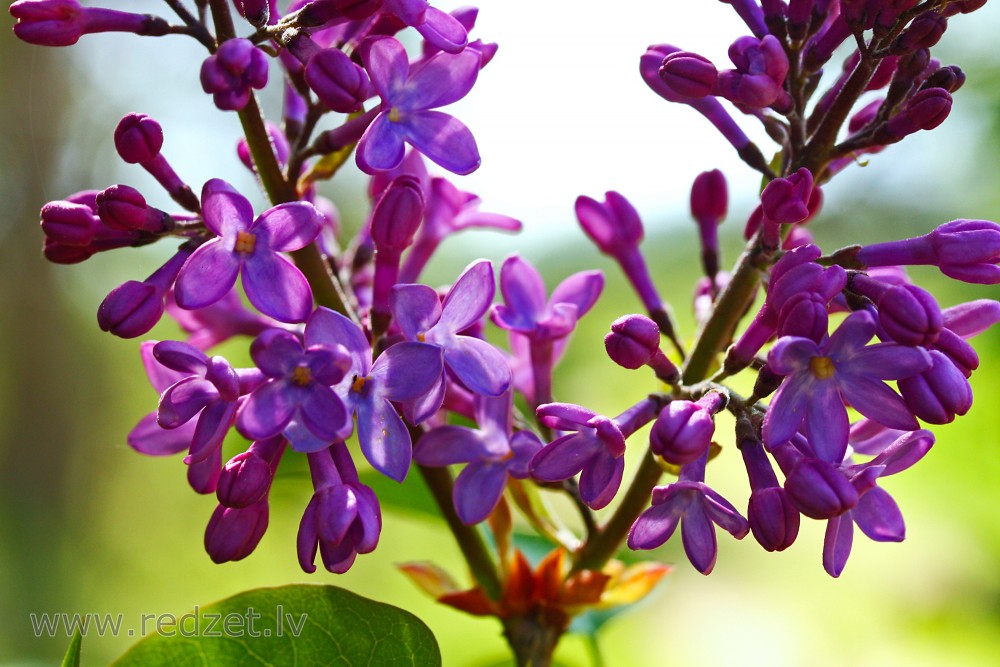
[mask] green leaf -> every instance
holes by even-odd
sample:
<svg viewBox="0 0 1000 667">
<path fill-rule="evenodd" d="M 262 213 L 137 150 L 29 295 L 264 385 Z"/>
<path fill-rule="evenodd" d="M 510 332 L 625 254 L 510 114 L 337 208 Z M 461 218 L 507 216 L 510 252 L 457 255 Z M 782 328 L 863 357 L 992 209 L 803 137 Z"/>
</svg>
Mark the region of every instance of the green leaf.
<svg viewBox="0 0 1000 667">
<path fill-rule="evenodd" d="M 80 657 L 82 645 L 82 634 L 78 627 L 74 632 L 69 646 L 62 663 L 62 667 L 79 667 L 80 663 Z"/>
<path fill-rule="evenodd" d="M 425 624 L 410 613 L 387 604 L 376 602 L 334 586 L 290 585 L 282 587 L 247 591 L 179 617 L 145 630 L 152 634 L 132 647 L 116 664 L 123 667 L 152 666 L 168 664 L 226 666 L 263 665 L 326 665 L 348 667 L 357 665 L 416 666 L 422 667 L 440 665 L 441 657 L 435 638 Z"/>
</svg>

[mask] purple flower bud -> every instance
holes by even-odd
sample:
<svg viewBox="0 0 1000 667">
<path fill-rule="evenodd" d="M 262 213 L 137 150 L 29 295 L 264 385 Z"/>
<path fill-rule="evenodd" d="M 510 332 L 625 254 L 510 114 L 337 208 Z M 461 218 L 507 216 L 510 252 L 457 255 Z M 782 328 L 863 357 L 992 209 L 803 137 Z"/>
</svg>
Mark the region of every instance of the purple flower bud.
<svg viewBox="0 0 1000 667">
<path fill-rule="evenodd" d="M 777 330 L 778 336 L 797 336 L 810 339 L 819 343 L 828 332 L 828 314 L 827 305 L 830 300 L 820 293 L 805 291 L 794 294 L 784 302 L 779 312 Z"/>
<path fill-rule="evenodd" d="M 101 329 L 123 338 L 134 338 L 147 332 L 158 322 L 164 311 L 164 299 L 166 292 L 174 282 L 178 273 L 193 250 L 184 246 L 158 270 L 142 282 L 132 280 L 122 284 L 109 293 L 98 309 L 97 318 Z"/>
<path fill-rule="evenodd" d="M 164 139 L 162 128 L 158 122 L 144 114 L 130 113 L 121 119 L 114 132 L 114 140 L 117 152 L 124 161 L 131 164 L 143 164 L 151 161 L 159 155 Z"/>
<path fill-rule="evenodd" d="M 931 368 L 918 375 L 899 380 L 898 385 L 901 394 L 908 407 L 921 419 L 932 424 L 944 424 L 952 422 L 956 416 L 966 414 L 971 407 L 973 400 L 972 389 L 962 371 L 942 352 L 933 349 L 929 351 L 933 364 Z"/>
<path fill-rule="evenodd" d="M 1000 284 L 1000 224 L 984 220 L 968 220 L 960 219 L 942 225 L 930 233 L 921 237 L 864 246 L 857 253 L 857 260 L 868 267 L 900 265 L 937 265 L 944 274 L 955 279 L 978 284 Z"/>
<path fill-rule="evenodd" d="M 46 241 L 66 246 L 88 246 L 93 239 L 96 232 L 100 226 L 100 221 L 95 219 L 92 209 L 86 205 L 73 203 L 68 201 L 54 201 L 43 206 L 40 212 L 42 230 L 46 237 Z"/>
<path fill-rule="evenodd" d="M 793 503 L 803 515 L 817 519 L 828 519 L 842 514 L 857 505 L 860 495 L 848 478 L 836 467 L 822 460 L 802 457 L 787 474 L 784 487 Z"/>
<path fill-rule="evenodd" d="M 276 467 L 285 447 L 285 440 L 279 436 L 270 439 L 256 442 L 248 450 L 237 455 L 223 466 L 217 485 L 216 493 L 221 505 L 233 508 L 247 507 L 265 498 L 270 488 Z"/>
<path fill-rule="evenodd" d="M 220 504 L 214 512 L 206 528 L 204 543 L 206 551 L 215 563 L 220 563 L 241 560 L 253 552 L 267 528 L 269 515 L 267 500 L 263 500 L 246 508 L 229 508 Z"/>
<path fill-rule="evenodd" d="M 215 104 L 221 110 L 237 111 L 243 109 L 249 101 L 252 89 L 261 89 L 266 85 L 268 73 L 268 63 L 266 55 L 248 39 L 238 38 L 224 41 L 216 52 L 204 61 L 201 68 L 200 77 L 203 90 L 213 95 Z"/>
<path fill-rule="evenodd" d="M 935 298 L 926 290 L 911 284 L 888 285 L 862 274 L 857 274 L 852 277 L 849 289 L 872 300 L 878 309 L 878 323 L 889 337 L 899 343 L 912 346 L 932 344 L 936 341 L 943 325 L 943 320 L 940 308 Z"/>
<path fill-rule="evenodd" d="M 714 65 L 706 58 L 698 54 L 681 51 L 667 55 L 658 71 L 659 76 L 668 87 L 680 95 L 691 98 L 700 98 L 709 95 L 715 85 L 718 73 Z"/>
<path fill-rule="evenodd" d="M 650 318 L 640 315 L 628 315 L 615 320 L 611 326 L 611 332 L 605 336 L 605 348 L 610 358 L 617 364 L 625 368 L 633 370 L 640 368 L 649 362 L 659 350 L 660 334 L 658 326 Z"/>
<path fill-rule="evenodd" d="M 903 110 L 891 118 L 886 125 L 887 132 L 897 141 L 908 135 L 920 130 L 931 130 L 943 123 L 950 113 L 952 102 L 952 98 L 948 91 L 942 88 L 930 88 L 919 91 L 910 98 Z"/>
<path fill-rule="evenodd" d="M 169 32 L 169 24 L 162 18 L 107 9 L 81 7 L 77 0 L 21 0 L 10 5 L 10 12 L 18 21 L 13 28 L 17 37 L 28 43 L 46 46 L 68 46 L 76 43 L 81 35 L 102 32 L 129 32 L 141 35 L 160 36 Z"/>
<path fill-rule="evenodd" d="M 424 209 L 424 200 L 419 181 L 411 176 L 403 175 L 393 180 L 373 209 L 371 221 L 371 236 L 378 252 L 398 254 L 410 245 L 423 217 Z"/>
<path fill-rule="evenodd" d="M 109 227 L 122 230 L 140 230 L 150 232 L 163 232 L 166 228 L 168 219 L 165 213 L 147 205 L 146 201 L 139 191 L 125 185 L 118 184 L 110 187 L 97 195 L 98 214 L 103 222 Z"/>
<path fill-rule="evenodd" d="M 305 79 L 320 100 L 332 110 L 341 113 L 350 113 L 361 110 L 363 102 L 370 96 L 370 84 L 368 76 L 363 68 L 351 61 L 350 57 L 338 49 L 325 49 L 313 56 L 308 62 L 305 69 Z"/>
<path fill-rule="evenodd" d="M 299 23 L 303 26 L 315 26 L 333 22 L 341 22 L 349 20 L 358 20 L 367 18 L 382 8 L 383 0 L 314 0 L 304 6 L 299 16 Z"/>
<path fill-rule="evenodd" d="M 979 299 L 973 301 L 960 304 L 946 309 L 943 313 L 945 326 L 959 336 L 965 338 L 977 336 L 985 331 L 995 324 L 1000 321 L 1000 302 L 990 299 Z"/>
<path fill-rule="evenodd" d="M 952 93 L 956 92 L 964 85 L 966 78 L 965 73 L 957 66 L 952 65 L 936 69 L 921 85 L 921 89 L 940 88 Z"/>
<path fill-rule="evenodd" d="M 813 178 L 811 172 L 805 168 L 801 168 L 789 177 L 774 179 L 764 189 L 761 195 L 763 212 L 771 221 L 781 224 L 802 222 L 810 216 L 808 205 L 813 186 Z"/>
<path fill-rule="evenodd" d="M 727 184 L 724 176 L 720 170 L 715 169 L 710 171 L 703 172 L 697 176 L 692 187 L 690 202 L 692 215 L 701 225 L 719 224 L 726 215 L 728 204 Z"/>
<path fill-rule="evenodd" d="M 714 433 L 714 414 L 720 410 L 726 401 L 720 394 L 712 392 L 696 402 L 681 400 L 674 400 L 661 410 L 653 425 L 650 435 L 651 450 L 669 463 L 680 465 L 692 463 L 697 460 L 707 451 Z"/>
<path fill-rule="evenodd" d="M 897 54 L 907 53 L 919 49 L 930 49 L 940 40 L 947 27 L 947 18 L 935 12 L 925 12 L 914 19 L 910 25 L 890 46 L 890 51 Z"/>
</svg>

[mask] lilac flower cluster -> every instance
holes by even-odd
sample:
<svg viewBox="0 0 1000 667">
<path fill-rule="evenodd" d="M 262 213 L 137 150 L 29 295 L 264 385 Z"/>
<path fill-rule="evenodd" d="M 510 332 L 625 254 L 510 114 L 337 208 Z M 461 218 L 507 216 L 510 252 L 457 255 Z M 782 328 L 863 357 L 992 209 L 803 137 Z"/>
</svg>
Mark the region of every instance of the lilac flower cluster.
<svg viewBox="0 0 1000 667">
<path fill-rule="evenodd" d="M 237 155 L 259 180 L 272 205 L 260 213 L 226 180 L 212 178 L 196 194 L 166 162 L 162 127 L 142 113 L 125 115 L 113 134 L 118 154 L 153 175 L 182 211 L 161 212 L 127 184 L 75 194 L 41 208 L 45 256 L 57 263 L 81 262 L 100 251 L 180 240 L 177 252 L 146 278 L 115 287 L 97 310 L 100 328 L 127 339 L 147 334 L 167 312 L 188 335 L 187 341 L 146 341 L 141 356 L 160 403 L 128 434 L 131 447 L 150 456 L 186 452 L 189 484 L 219 501 L 205 532 L 205 548 L 216 562 L 242 559 L 254 550 L 269 524 L 268 494 L 281 459 L 289 451 L 307 456 L 314 492 L 298 527 L 298 557 L 303 570 L 314 572 L 317 551 L 327 571 L 342 573 L 377 545 L 381 529 L 380 501 L 358 475 L 359 462 L 400 483 L 415 465 L 452 506 L 442 508 L 468 557 L 486 549 L 473 525 L 489 519 L 500 551 L 510 536 L 505 492 L 537 527 L 574 555 L 573 573 L 602 571 L 624 541 L 635 550 L 655 549 L 679 531 L 687 557 L 705 575 L 716 565 L 716 525 L 740 540 L 750 532 L 767 551 L 784 550 L 795 541 L 802 516 L 828 522 L 822 564 L 833 577 L 844 571 L 855 526 L 876 542 L 904 539 L 901 511 L 877 481 L 911 467 L 931 449 L 935 437 L 919 423 L 946 424 L 972 408 L 970 377 L 980 361 L 967 340 L 1000 321 L 1000 302 L 985 299 L 942 308 L 932 294 L 908 280 L 905 265 L 937 265 L 951 279 L 1000 285 L 1000 224 L 956 219 L 919 238 L 848 247 L 826 255 L 806 227 L 821 212 L 823 185 L 857 158 L 944 122 L 964 74 L 929 57 L 949 18 L 982 6 L 976 2 L 729 1 L 750 30 L 729 48 L 733 68 L 720 70 L 704 57 L 667 44 L 651 46 L 640 59 L 640 75 L 657 95 L 702 113 L 766 183 L 744 229 L 747 248 L 731 272 L 723 271 L 718 230 L 729 211 L 726 178 L 716 169 L 696 177 L 689 202 L 698 228 L 704 277 L 697 287 L 698 336 L 687 345 L 650 275 L 640 214 L 620 192 L 578 197 L 574 210 L 585 233 L 620 266 L 646 313 L 614 321 L 604 343 L 610 359 L 624 368 L 653 370 L 652 393 L 612 418 L 554 397 L 553 377 L 578 321 L 591 310 L 605 286 L 600 271 L 576 272 L 549 292 L 539 271 L 515 253 L 496 270 L 489 260 L 475 260 L 443 291 L 417 282 L 442 241 L 469 227 L 518 230 L 519 220 L 478 210 L 480 199 L 427 170 L 424 158 L 455 174 L 468 174 L 481 163 L 474 135 L 460 120 L 438 110 L 468 95 L 497 46 L 468 38 L 478 15 L 473 8 L 446 14 L 422 0 L 299 0 L 283 14 L 272 0 L 234 2 L 245 37 L 239 37 L 227 2 L 210 2 L 212 25 L 173 2 L 182 24 L 58 0 L 22 0 L 10 6 L 19 38 L 57 47 L 99 31 L 190 35 L 209 49 L 199 79 L 220 110 L 237 112 L 247 133 Z M 370 214 L 354 239 L 341 238 L 336 207 L 316 191 L 352 154 L 369 181 Z M 705 482 L 717 454 L 716 417 L 730 412 L 750 491 L 744 513 Z M 533 499 L 539 487 L 570 496 L 588 533 L 572 539 Z M 281 126 L 265 123 L 253 92 L 267 84 L 272 65 L 282 72 L 284 104 Z M 735 121 L 730 108 L 764 127 L 779 145 L 779 158 L 768 162 Z M 823 67 L 842 44 L 857 45 L 830 88 L 810 102 Z M 252 367 L 238 368 L 209 349 L 234 337 L 247 337 Z M 743 372 L 757 374 L 751 396 L 741 396 L 724 381 Z M 252 444 L 223 463 L 224 445 L 232 429 Z M 424 38 L 415 58 L 395 35 L 411 27 Z M 643 448 L 640 468 L 626 481 L 626 447 Z M 507 332 L 507 350 L 487 340 L 486 321 Z M 485 558 L 472 563 L 498 579 L 511 571 Z M 594 515 L 624 496 L 606 524 Z M 432 470 L 462 465 L 456 479 Z M 649 424 L 648 439 L 636 445 L 635 434 Z M 530 601 L 503 598 L 510 609 Z M 659 486 L 664 471 L 677 479 Z M 767 294 L 753 309 L 760 285 Z"/>
</svg>

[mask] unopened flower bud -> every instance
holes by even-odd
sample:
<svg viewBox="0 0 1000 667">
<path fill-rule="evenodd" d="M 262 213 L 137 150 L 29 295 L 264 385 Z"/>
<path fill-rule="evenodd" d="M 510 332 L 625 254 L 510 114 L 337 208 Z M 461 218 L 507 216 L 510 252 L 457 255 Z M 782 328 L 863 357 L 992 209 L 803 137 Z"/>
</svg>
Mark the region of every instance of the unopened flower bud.
<svg viewBox="0 0 1000 667">
<path fill-rule="evenodd" d="M 910 98 L 903 110 L 891 118 L 886 125 L 886 129 L 893 138 L 898 140 L 919 130 L 931 130 L 943 123 L 950 113 L 952 102 L 952 98 L 948 91 L 942 88 L 928 88 L 919 91 Z"/>
<path fill-rule="evenodd" d="M 935 12 L 925 12 L 913 20 L 909 27 L 890 45 L 890 52 L 897 54 L 907 53 L 919 49 L 928 49 L 934 46 L 941 38 L 947 27 L 947 18 Z"/>
<path fill-rule="evenodd" d="M 164 139 L 163 131 L 159 123 L 145 114 L 131 113 L 121 119 L 114 132 L 114 140 L 117 152 L 125 162 L 133 164 L 140 164 L 149 162 L 159 155 Z"/>
<path fill-rule="evenodd" d="M 93 212 L 88 206 L 67 201 L 56 201 L 49 203 L 42 207 L 40 213 L 42 229 L 46 237 L 46 242 L 67 246 L 86 246 L 90 244 L 100 224 Z"/>
<path fill-rule="evenodd" d="M 200 78 L 203 90 L 212 95 L 216 106 L 221 110 L 236 111 L 243 109 L 248 104 L 252 89 L 262 89 L 266 84 L 268 76 L 268 60 L 264 53 L 248 39 L 238 38 L 224 41 L 216 52 L 203 62 L 200 72 Z"/>
<path fill-rule="evenodd" d="M 658 325 L 648 317 L 636 314 L 621 317 L 611 324 L 611 332 L 605 336 L 605 348 L 610 358 L 618 365 L 633 370 L 649 364 L 659 379 L 669 384 L 675 383 L 680 375 L 675 365 L 667 359 L 659 347 L 660 339 L 660 331 Z"/>
<path fill-rule="evenodd" d="M 97 195 L 98 214 L 102 222 L 111 228 L 123 230 L 140 230 L 150 232 L 163 232 L 166 226 L 167 218 L 165 213 L 154 208 L 148 206 L 145 199 L 140 192 L 128 186 L 119 184 L 110 187 Z"/>
<path fill-rule="evenodd" d="M 714 65 L 706 58 L 698 54 L 687 52 L 677 52 L 666 56 L 658 71 L 660 77 L 667 86 L 680 95 L 692 98 L 700 98 L 709 95 L 715 85 L 718 73 Z"/>
<path fill-rule="evenodd" d="M 76 0 L 21 0 L 10 5 L 10 12 L 18 21 L 14 28 L 15 35 L 24 41 L 33 44 L 47 46 L 68 46 L 76 43 L 82 35 L 103 32 L 126 32 L 151 36 L 161 36 L 169 32 L 169 24 L 160 17 L 101 8 L 82 7 Z"/>
<path fill-rule="evenodd" d="M 972 405 L 973 399 L 972 389 L 965 375 L 943 352 L 931 349 L 929 353 L 933 362 L 932 367 L 920 374 L 899 380 L 898 386 L 903 399 L 916 416 L 926 422 L 933 424 L 943 424 L 950 423 L 958 416 L 966 414 Z"/>
<path fill-rule="evenodd" d="M 237 455 L 224 466 L 217 484 L 216 493 L 220 503 L 226 507 L 237 508 L 246 507 L 255 503 L 265 496 L 268 491 L 273 477 L 270 464 L 255 453 L 250 451 L 246 451 Z"/>
<path fill-rule="evenodd" d="M 350 113 L 360 110 L 364 101 L 369 97 L 370 83 L 369 78 L 364 70 L 339 49 L 324 49 L 308 60 L 305 70 L 305 79 L 318 98 L 332 110 L 341 113 Z"/>
<path fill-rule="evenodd" d="M 148 332 L 160 319 L 164 311 L 163 296 L 155 286 L 145 282 L 130 280 L 120 285 L 109 293 L 99 307 L 97 317 L 101 329 L 123 338 L 134 338 Z"/>
<path fill-rule="evenodd" d="M 829 519 L 844 513 L 857 505 L 859 498 L 858 491 L 841 471 L 826 461 L 810 458 L 801 458 L 787 474 L 784 487 L 793 503 L 802 514 L 815 519 Z"/>
<path fill-rule="evenodd" d="M 683 465 L 696 461 L 707 451 L 714 433 L 714 415 L 723 405 L 725 400 L 719 393 L 711 392 L 697 402 L 682 400 L 674 400 L 662 409 L 652 427 L 650 434 L 650 444 L 652 451 L 669 463 Z"/>
<path fill-rule="evenodd" d="M 268 527 L 268 501 L 263 500 L 253 505 L 243 508 L 231 508 L 221 505 L 217 507 L 207 525 L 204 540 L 205 549 L 215 563 L 220 563 L 241 560 L 253 552 Z"/>
<path fill-rule="evenodd" d="M 268 24 L 270 17 L 270 0 L 234 0 L 237 11 L 250 23 L 256 27 L 260 28 Z"/>
<path fill-rule="evenodd" d="M 952 65 L 936 69 L 921 85 L 921 89 L 940 88 L 945 90 L 953 94 L 964 85 L 966 78 L 965 73 L 957 66 Z"/>
<path fill-rule="evenodd" d="M 940 308 L 935 298 L 926 290 L 911 284 L 890 285 L 861 274 L 857 274 L 852 277 L 849 289 L 854 292 L 870 299 L 878 309 L 878 323 L 893 340 L 899 343 L 912 346 L 929 345 L 936 341 L 943 325 L 943 320 Z"/>
</svg>

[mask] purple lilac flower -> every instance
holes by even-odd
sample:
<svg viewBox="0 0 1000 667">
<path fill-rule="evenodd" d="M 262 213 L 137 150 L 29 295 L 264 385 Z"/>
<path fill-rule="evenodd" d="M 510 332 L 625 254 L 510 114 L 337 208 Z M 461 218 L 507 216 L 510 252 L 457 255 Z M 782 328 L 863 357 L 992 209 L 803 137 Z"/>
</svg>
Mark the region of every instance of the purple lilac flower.
<svg viewBox="0 0 1000 667">
<path fill-rule="evenodd" d="M 331 441 L 345 439 L 351 430 L 350 417 L 341 399 L 331 387 L 341 382 L 351 365 L 351 357 L 342 345 L 312 344 L 305 347 L 296 335 L 286 331 L 271 329 L 257 337 L 251 347 L 251 355 L 255 363 L 269 379 L 249 396 L 239 412 L 237 423 L 240 432 L 254 440 L 266 439 L 282 433 L 297 451 L 310 452 L 325 448 Z M 317 318 L 315 314 L 306 325 L 306 337 Z M 303 428 L 309 433 L 301 438 Z"/>
<path fill-rule="evenodd" d="M 439 53 L 411 68 L 404 47 L 395 38 L 385 37 L 366 42 L 361 49 L 362 60 L 382 101 L 381 112 L 371 123 L 359 142 L 356 155 L 359 168 L 368 173 L 394 169 L 403 159 L 407 142 L 437 164 L 457 174 L 467 174 L 479 167 L 480 159 L 475 140 L 467 127 L 453 117 L 433 109 L 459 100 L 470 91 L 478 75 L 481 60 L 476 52 L 464 52 L 456 54 Z"/>
<path fill-rule="evenodd" d="M 161 36 L 169 33 L 169 24 L 163 19 L 152 15 L 131 13 L 108 9 L 83 7 L 75 0 L 21 0 L 12 4 L 9 9 L 11 15 L 18 20 L 13 29 L 16 36 L 26 42 L 37 45 L 50 46 L 68 46 L 76 43 L 82 35 L 105 32 L 127 32 L 147 36 Z"/>
<path fill-rule="evenodd" d="M 515 254 L 508 257 L 501 268 L 500 287 L 506 303 L 494 305 L 490 312 L 490 318 L 500 328 L 527 336 L 529 340 L 534 384 L 534 398 L 539 403 L 551 402 L 551 379 L 554 362 L 554 342 L 567 337 L 575 327 L 576 323 L 595 303 L 603 288 L 603 275 L 598 271 L 580 272 L 569 277 L 557 286 L 547 302 L 544 283 L 540 274 L 531 264 Z"/>
<path fill-rule="evenodd" d="M 582 229 L 602 252 L 616 260 L 646 309 L 661 321 L 666 320 L 666 310 L 659 294 L 650 276 L 646 262 L 639 248 L 644 236 L 644 229 L 638 213 L 632 204 L 622 195 L 614 191 L 607 191 L 604 203 L 582 195 L 575 201 L 575 212 Z"/>
<path fill-rule="evenodd" d="M 660 404 L 652 399 L 645 399 L 612 420 L 580 406 L 561 403 L 552 403 L 539 406 L 536 412 L 541 423 L 550 428 L 570 432 L 549 443 L 533 457 L 530 463 L 531 476 L 536 480 L 550 482 L 566 480 L 580 472 L 580 498 L 592 509 L 602 509 L 613 499 L 620 485 L 624 469 L 625 439 L 654 417 Z"/>
<path fill-rule="evenodd" d="M 676 465 L 684 465 L 692 463 L 700 458 L 708 451 L 715 428 L 714 417 L 725 405 L 726 398 L 717 392 L 710 392 L 697 401 L 673 400 L 662 409 L 656 419 L 650 432 L 650 449 L 669 463 Z"/>
<path fill-rule="evenodd" d="M 490 396 L 499 396 L 508 390 L 511 382 L 511 372 L 503 355 L 485 340 L 459 334 L 481 320 L 492 304 L 495 288 L 494 274 L 491 263 L 485 259 L 469 264 L 441 302 L 436 291 L 429 287 L 416 284 L 394 286 L 391 299 L 393 316 L 407 340 L 423 342 L 438 346 L 443 350 L 444 364 L 466 387 L 475 393 Z"/>
<path fill-rule="evenodd" d="M 606 352 L 615 363 L 625 368 L 635 370 L 647 364 L 654 371 L 658 379 L 669 384 L 676 384 L 680 376 L 679 370 L 665 355 L 660 348 L 660 329 L 653 320 L 641 315 L 634 314 L 620 317 L 612 323 L 610 332 L 605 337 L 604 341 Z"/>
<path fill-rule="evenodd" d="M 424 200 L 419 181 L 411 176 L 405 174 L 395 177 L 380 195 L 372 210 L 369 229 L 370 238 L 375 247 L 374 272 L 372 291 L 372 311 L 373 327 L 378 331 L 384 330 L 390 311 L 390 298 L 392 287 L 397 284 L 402 253 L 411 243 L 424 216 Z"/>
<path fill-rule="evenodd" d="M 207 58 L 202 65 L 200 75 L 203 90 L 213 96 L 216 107 L 226 111 L 237 111 L 242 109 L 248 104 L 253 89 L 263 89 L 267 82 L 268 72 L 268 61 L 266 55 L 248 39 L 238 38 L 224 41 L 215 53 Z"/>
<path fill-rule="evenodd" d="M 225 464 L 220 474 L 216 490 L 217 498 L 223 506 L 237 508 L 250 506 L 267 497 L 278 465 L 287 446 L 287 440 L 281 435 L 253 442 L 247 450 L 238 454 Z"/>
<path fill-rule="evenodd" d="M 753 109 L 768 107 L 773 107 L 780 112 L 791 109 L 792 100 L 782 87 L 789 69 L 789 63 L 783 46 L 777 38 L 769 34 L 759 39 L 749 36 L 739 38 L 730 46 L 729 55 L 735 66 L 735 70 L 724 70 L 719 73 L 714 92 L 738 105 Z"/>
<path fill-rule="evenodd" d="M 852 547 L 854 523 L 869 538 L 878 542 L 901 542 L 905 537 L 905 524 L 900 510 L 890 495 L 874 483 L 878 478 L 894 474 L 911 466 L 921 459 L 934 444 L 934 435 L 928 431 L 922 430 L 903 434 L 883 452 L 870 461 L 862 464 L 845 466 L 844 472 L 859 489 L 860 496 L 855 506 L 842 514 L 828 520 L 824 543 L 823 556 L 824 569 L 833 577 L 839 577 L 846 565 Z"/>
<path fill-rule="evenodd" d="M 633 550 L 657 548 L 669 540 L 680 523 L 685 552 L 693 566 L 703 574 L 709 574 L 715 566 L 717 555 L 716 524 L 738 539 L 742 539 L 751 530 L 748 521 L 724 498 L 704 483 L 706 456 L 691 464 L 682 467 L 679 480 L 671 484 L 654 488 L 652 496 L 652 506 L 641 514 L 630 529 L 627 544 Z"/>
<path fill-rule="evenodd" d="M 344 573 L 352 566 L 358 554 L 371 553 L 377 546 L 382 524 L 380 508 L 376 495 L 370 488 L 360 483 L 356 470 L 345 445 L 336 443 L 327 450 L 308 454 L 309 462 L 315 492 L 302 517 L 297 538 L 297 549 L 300 566 L 307 573 L 315 572 L 314 560 L 318 549 L 325 568 L 334 573 Z"/>
<path fill-rule="evenodd" d="M 402 481 L 408 472 L 412 453 L 412 440 L 406 425 L 391 403 L 414 401 L 435 388 L 442 372 L 442 352 L 439 347 L 419 342 L 403 342 L 390 346 L 372 362 L 372 350 L 361 328 L 345 316 L 320 307 L 310 320 L 311 325 L 305 336 L 305 345 L 344 345 L 351 356 L 352 365 L 342 382 L 335 387 L 349 413 L 356 415 L 358 436 L 362 451 L 374 468 L 396 481 Z"/>
<path fill-rule="evenodd" d="M 926 370 L 932 363 L 926 350 L 887 343 L 864 346 L 875 334 L 875 320 L 867 311 L 858 311 L 849 316 L 828 339 L 819 344 L 807 338 L 787 337 L 780 338 L 768 354 L 768 365 L 775 372 L 786 377 L 770 405 L 763 423 L 764 443 L 771 447 L 787 442 L 804 424 L 809 441 L 819 458 L 832 464 L 840 464 L 846 452 L 849 425 L 845 402 L 867 417 L 892 428 L 914 430 L 919 427 L 911 411 L 899 396 L 886 385 L 882 380 L 906 378 Z"/>
<path fill-rule="evenodd" d="M 937 265 L 946 276 L 962 281 L 981 284 L 1000 284 L 1000 224 L 984 220 L 956 220 L 940 226 L 928 234 L 919 237 L 864 246 L 857 252 L 857 258 L 864 266 L 873 267 L 895 265 Z"/>
<path fill-rule="evenodd" d="M 304 322 L 312 311 L 312 292 L 304 275 L 288 260 L 278 253 L 300 249 L 315 240 L 322 228 L 322 216 L 311 203 L 299 201 L 273 207 L 254 219 L 250 203 L 229 184 L 219 179 L 212 179 L 205 184 L 202 194 L 202 211 L 206 227 L 218 237 L 199 247 L 182 268 L 176 284 L 175 297 L 179 306 L 188 309 L 204 308 L 223 298 L 234 285 L 238 274 L 242 271 L 244 289 L 250 302 L 263 313 L 284 322 Z"/>
<path fill-rule="evenodd" d="M 863 274 L 853 274 L 847 288 L 853 292 L 870 299 L 877 309 L 879 332 L 894 341 L 904 345 L 917 346 L 927 346 L 933 344 L 939 336 L 943 325 L 943 319 L 940 307 L 933 295 L 919 287 L 908 283 L 888 284 Z"/>
<path fill-rule="evenodd" d="M 513 391 L 507 391 L 498 397 L 477 396 L 475 400 L 475 418 L 478 428 L 474 429 L 461 426 L 446 425 L 435 428 L 422 435 L 414 448 L 414 459 L 423 466 L 440 466 L 468 463 L 456 479 L 453 494 L 454 506 L 459 517 L 466 524 L 471 525 L 485 520 L 492 512 L 501 498 L 509 477 L 523 479 L 529 476 L 529 462 L 542 446 L 536 435 L 528 430 L 513 431 Z"/>
<path fill-rule="evenodd" d="M 157 180 L 176 202 L 188 210 L 196 212 L 200 211 L 200 205 L 197 197 L 188 185 L 182 181 L 160 151 L 164 140 L 162 129 L 158 122 L 145 114 L 129 113 L 120 120 L 114 131 L 114 141 L 116 149 L 122 159 L 129 164 L 138 164 Z"/>
<path fill-rule="evenodd" d="M 169 230 L 173 222 L 165 212 L 147 205 L 146 200 L 138 190 L 121 184 L 116 184 L 97 194 L 96 201 L 98 216 L 109 228 L 124 230 L 137 230 L 154 233 L 159 233 Z"/>
<path fill-rule="evenodd" d="M 98 192 L 91 190 L 76 193 L 60 201 L 49 202 L 40 209 L 40 225 L 44 234 L 43 252 L 46 259 L 55 263 L 70 264 L 84 261 L 98 252 L 119 248 L 140 245 L 157 237 L 134 230 L 118 229 L 108 225 L 99 217 L 96 199 Z"/>
<path fill-rule="evenodd" d="M 691 213 L 698 225 L 702 249 L 702 261 L 705 274 L 711 278 L 717 274 L 719 269 L 719 254 L 718 227 L 726 216 L 728 203 L 727 183 L 724 176 L 719 169 L 703 172 L 697 176 L 692 187 L 690 198 Z"/>
</svg>

